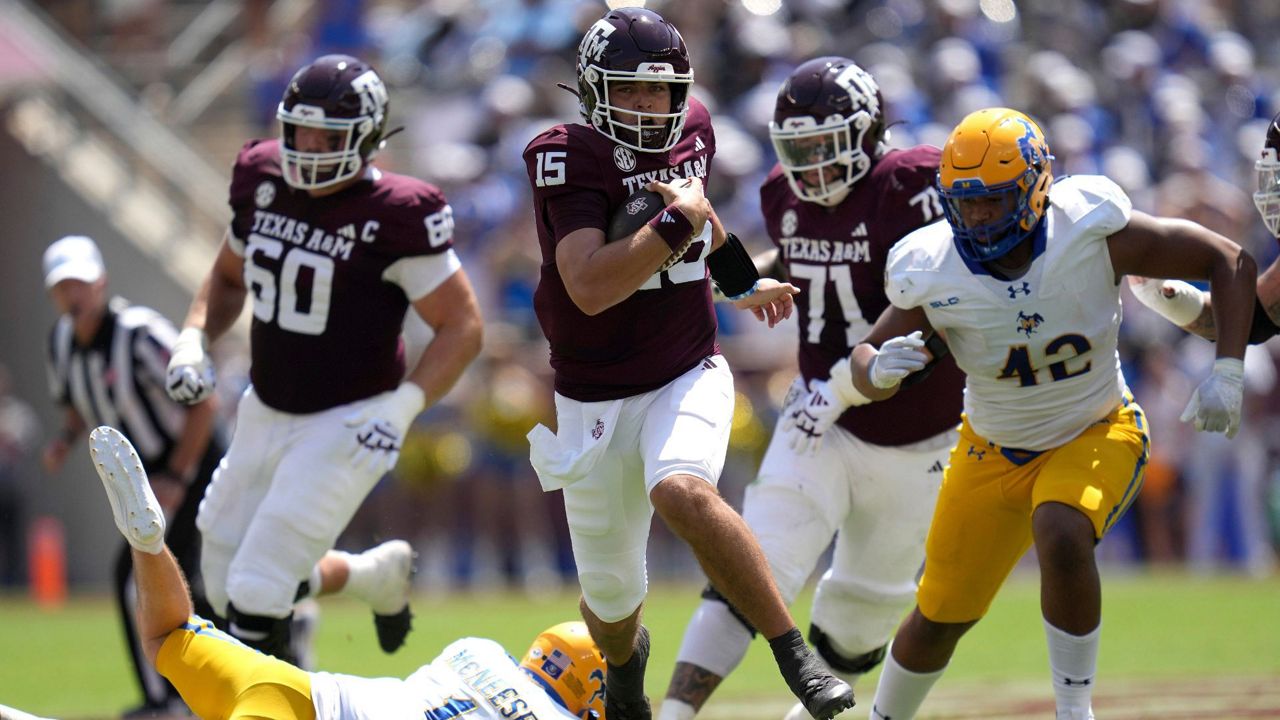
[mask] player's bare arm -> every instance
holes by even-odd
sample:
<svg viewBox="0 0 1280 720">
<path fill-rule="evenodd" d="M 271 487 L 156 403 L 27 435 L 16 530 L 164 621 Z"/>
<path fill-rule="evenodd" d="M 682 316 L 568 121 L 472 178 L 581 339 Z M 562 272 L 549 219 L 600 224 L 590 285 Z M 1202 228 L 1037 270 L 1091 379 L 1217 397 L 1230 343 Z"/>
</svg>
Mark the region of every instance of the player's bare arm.
<svg viewBox="0 0 1280 720">
<path fill-rule="evenodd" d="M 595 315 L 626 299 L 654 274 L 671 255 L 671 248 L 651 226 L 645 225 L 630 236 L 606 244 L 604 230 L 592 228 L 579 229 L 562 238 L 556 245 L 556 263 L 568 294 L 577 306 L 587 315 Z M 655 182 L 648 187 L 662 194 L 666 202 L 682 212 L 693 227 L 695 236 L 701 232 L 710 212 L 710 206 L 702 192 L 702 181 L 694 179 L 679 180 L 674 184 Z"/>
<path fill-rule="evenodd" d="M 872 382 L 870 375 L 871 368 L 881 349 L 887 342 L 906 338 L 918 332 L 925 336 L 933 334 L 933 329 L 923 309 L 918 307 L 906 310 L 891 305 L 883 311 L 870 331 L 852 351 L 850 358 L 853 383 L 858 392 L 874 401 L 891 397 L 898 391 L 899 385 L 895 384 L 887 388 L 879 387 Z"/>
<path fill-rule="evenodd" d="M 231 250 L 229 232 L 224 238 L 213 267 L 195 296 L 183 326 L 201 329 L 211 343 L 230 329 L 242 311 L 247 295 L 247 289 L 243 279 L 244 259 Z"/>
<path fill-rule="evenodd" d="M 1252 257 L 1236 243 L 1194 222 L 1177 219 L 1156 217 L 1134 210 L 1127 226 L 1108 238 L 1108 246 L 1117 282 L 1126 274 L 1155 278 L 1177 278 L 1209 281 L 1213 295 L 1217 300 L 1212 312 L 1214 325 L 1217 329 L 1217 357 L 1242 358 L 1249 334 L 1256 289 L 1256 265 Z"/>
<path fill-rule="evenodd" d="M 459 270 L 455 272 L 436 289 L 413 302 L 413 307 L 434 332 L 434 336 L 408 378 L 423 389 L 427 408 L 431 406 L 450 390 L 466 368 L 481 350 L 483 322 L 477 299 L 465 271 Z"/>
</svg>

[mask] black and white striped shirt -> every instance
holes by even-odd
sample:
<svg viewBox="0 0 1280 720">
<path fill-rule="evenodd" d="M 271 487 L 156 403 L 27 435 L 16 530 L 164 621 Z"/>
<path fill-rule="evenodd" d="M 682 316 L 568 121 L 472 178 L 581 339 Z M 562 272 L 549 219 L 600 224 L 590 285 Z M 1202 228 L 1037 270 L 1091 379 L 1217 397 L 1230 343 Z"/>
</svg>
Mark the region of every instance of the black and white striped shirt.
<svg viewBox="0 0 1280 720">
<path fill-rule="evenodd" d="M 98 333 L 87 346 L 77 343 L 70 317 L 62 316 L 52 330 L 48 347 L 47 365 L 50 393 L 56 403 L 73 408 L 90 428 L 100 425 L 112 425 L 131 439 L 149 472 L 163 472 L 184 427 L 186 409 L 168 397 L 165 390 L 167 364 L 177 335 L 175 328 L 168 320 L 152 309 L 133 305 L 118 297 L 111 300 Z"/>
</svg>

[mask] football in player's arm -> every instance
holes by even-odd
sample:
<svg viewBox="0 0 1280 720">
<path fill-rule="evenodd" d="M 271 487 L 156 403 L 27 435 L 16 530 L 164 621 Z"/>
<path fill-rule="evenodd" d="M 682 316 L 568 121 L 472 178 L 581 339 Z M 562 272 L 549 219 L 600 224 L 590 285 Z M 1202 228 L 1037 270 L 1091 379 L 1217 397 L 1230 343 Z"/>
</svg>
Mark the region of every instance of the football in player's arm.
<svg viewBox="0 0 1280 720">
<path fill-rule="evenodd" d="M 745 252 L 723 229 L 704 193 L 717 143 L 707 109 L 689 94 L 694 77 L 680 32 L 656 13 L 637 7 L 610 11 L 586 31 L 578 50 L 578 97 L 584 122 L 557 125 L 536 136 L 524 151 L 543 261 L 534 303 L 555 373 L 556 433 L 540 425 L 529 433 L 530 459 L 546 491 L 561 489 L 583 598 L 580 611 L 608 662 L 606 708 L 608 720 L 648 720 L 652 713 L 643 687 L 650 640 L 639 618 L 647 587 L 645 566 L 649 527 L 655 511 L 692 550 L 706 572 L 769 639 L 784 680 L 815 717 L 826 719 L 852 705 L 852 689 L 825 671 L 807 648 L 771 578 L 756 541 L 740 517 L 715 490 L 725 457 L 733 410 L 733 377 L 718 347 L 708 272 L 719 289 L 772 325 L 790 313 L 794 286 L 757 278 Z M 662 195 L 663 209 L 628 236 L 609 238 L 606 232 L 646 186 Z"/>
<path fill-rule="evenodd" d="M 387 136 L 388 91 L 368 64 L 346 55 L 326 55 L 301 68 L 287 85 L 276 115 L 281 124 L 280 138 L 249 141 L 237 157 L 229 193 L 233 218 L 213 268 L 195 296 L 169 366 L 169 394 L 180 401 L 196 401 L 213 391 L 214 373 L 205 347 L 229 329 L 252 292 L 250 385 L 242 396 L 231 446 L 201 508 L 198 523 L 203 533 L 202 563 L 211 604 L 231 617 L 231 633 L 269 653 L 287 653 L 294 598 L 323 589 L 322 560 L 374 484 L 394 467 L 404 435 L 417 414 L 446 394 L 481 348 L 482 319 L 469 281 L 453 248 L 453 214 L 440 189 L 418 179 L 379 170 L 370 163 Z M 387 561 L 404 569 L 398 590 L 369 594 L 381 646 L 389 651 L 399 646 L 410 627 L 407 595 L 410 560 L 407 547 Z M 400 335 L 404 316 L 411 306 L 434 331 L 434 337 L 407 376 Z"/>
<path fill-rule="evenodd" d="M 1192 393 L 1187 412 L 1197 429 L 1234 435 L 1240 423 L 1242 365 L 1255 289 L 1255 262 L 1235 243 L 1195 223 L 1138 213 L 1116 184 L 1098 175 L 1053 179 L 1050 150 L 1038 125 L 1020 112 L 996 107 L 970 114 L 954 129 L 944 146 L 939 176 L 948 222 L 918 230 L 891 249 L 886 275 L 890 306 L 852 354 L 852 384 L 872 401 L 893 396 L 903 378 L 923 363 L 921 333 L 941 332 L 966 377 L 966 415 L 942 486 L 926 546 L 926 561 L 915 607 L 896 632 L 873 702 L 871 718 L 910 719 L 948 663 L 960 637 L 982 617 L 1009 571 L 1034 541 L 1041 574 L 1042 609 L 1058 718 L 1092 718 L 1102 596 L 1093 547 L 1131 504 L 1140 487 L 1149 447 L 1145 416 L 1127 390 L 1116 349 L 1120 314 L 1119 284 L 1125 275 L 1208 279 L 1214 292 L 1218 358 L 1210 376 Z"/>
<path fill-rule="evenodd" d="M 1215 312 L 1210 294 L 1188 283 L 1178 280 L 1163 280 L 1131 275 L 1129 279 L 1132 291 L 1138 300 L 1179 327 L 1209 340 L 1217 339 Z M 1280 241 L 1280 114 L 1276 114 L 1267 129 L 1260 157 L 1255 164 L 1257 175 L 1257 189 L 1253 195 L 1254 203 L 1270 235 Z M 1257 276 L 1257 295 L 1249 337 L 1249 344 L 1263 343 L 1280 333 L 1280 257 Z"/>
</svg>

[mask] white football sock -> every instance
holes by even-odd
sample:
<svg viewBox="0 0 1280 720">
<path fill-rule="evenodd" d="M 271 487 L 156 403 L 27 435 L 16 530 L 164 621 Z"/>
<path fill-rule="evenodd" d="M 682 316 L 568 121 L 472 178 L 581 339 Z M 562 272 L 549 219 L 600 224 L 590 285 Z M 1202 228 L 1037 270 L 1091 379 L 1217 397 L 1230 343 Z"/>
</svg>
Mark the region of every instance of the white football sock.
<svg viewBox="0 0 1280 720">
<path fill-rule="evenodd" d="M 685 702 L 668 697 L 663 699 L 657 715 L 657 720 L 693 720 L 696 714 L 694 708 Z"/>
<path fill-rule="evenodd" d="M 748 651 L 752 638 L 748 629 L 735 617 L 724 603 L 712 600 L 703 600 L 695 612 L 686 630 L 677 658 L 678 662 L 690 663 L 725 678 L 736 668 Z"/>
<path fill-rule="evenodd" d="M 1084 636 L 1076 636 L 1065 632 L 1044 620 L 1058 718 L 1083 719 L 1092 718 L 1091 700 L 1096 672 L 1100 635 L 1100 625 Z"/>
<path fill-rule="evenodd" d="M 895 660 L 891 647 L 885 659 L 868 720 L 880 720 L 890 718 L 894 720 L 911 720 L 916 713 L 934 684 L 942 676 L 946 668 L 927 673 L 918 673 L 905 669 Z"/>
<path fill-rule="evenodd" d="M 367 596 L 375 579 L 375 566 L 371 558 L 367 557 L 362 553 L 357 554 L 333 549 L 332 553 L 341 557 L 347 561 L 348 569 L 348 576 L 345 585 L 336 593 L 367 600 Z"/>
</svg>

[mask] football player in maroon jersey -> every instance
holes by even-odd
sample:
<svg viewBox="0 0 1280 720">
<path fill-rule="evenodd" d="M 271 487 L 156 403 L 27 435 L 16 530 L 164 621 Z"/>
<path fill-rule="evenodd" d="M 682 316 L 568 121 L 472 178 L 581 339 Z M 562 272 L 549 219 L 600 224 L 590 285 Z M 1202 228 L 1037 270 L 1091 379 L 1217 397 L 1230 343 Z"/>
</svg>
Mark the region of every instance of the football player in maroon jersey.
<svg viewBox="0 0 1280 720">
<path fill-rule="evenodd" d="M 834 674 L 851 683 L 879 664 L 899 619 L 911 605 L 928 525 L 961 412 L 963 377 L 950 357 L 941 358 L 928 376 L 887 403 L 866 405 L 849 383 L 848 355 L 887 304 L 882 277 L 888 248 L 908 233 L 944 216 L 935 184 L 940 150 L 931 146 L 887 150 L 882 96 L 874 78 L 848 58 L 820 57 L 799 65 L 780 87 L 770 132 L 779 161 L 761 186 L 761 208 L 775 246 L 759 264 L 779 263 L 802 291 L 797 297 L 800 375 L 794 383 L 755 481 L 747 487 L 743 515 L 759 539 L 784 600 L 792 603 L 834 537 L 837 541 L 831 568 L 822 576 L 814 600 L 808 639 Z M 745 655 L 755 631 L 711 584 L 687 629 L 659 720 L 690 720 Z"/>
<path fill-rule="evenodd" d="M 252 293 L 251 382 L 240 401 L 234 437 L 200 509 L 197 526 L 203 531 L 202 566 L 212 606 L 227 613 L 232 635 L 271 654 L 285 654 L 294 599 L 325 584 L 322 560 L 374 484 L 395 465 L 403 436 L 417 414 L 445 394 L 480 350 L 482 322 L 475 295 L 452 247 L 453 215 L 441 191 L 426 182 L 376 169 L 370 162 L 386 137 L 388 91 L 374 69 L 354 57 L 328 54 L 295 73 L 278 108 L 281 137 L 248 141 L 237 157 L 229 193 L 233 218 L 212 270 L 195 297 L 169 366 L 169 392 L 178 401 L 195 402 L 213 391 L 214 374 L 205 346 L 228 331 Z M 395 543 L 354 570 L 348 588 L 372 604 L 382 649 L 393 652 L 409 629 L 408 591 L 411 556 L 406 543 Z M 406 377 L 401 325 L 410 306 L 434 329 L 434 338 Z"/>
<path fill-rule="evenodd" d="M 577 74 L 583 124 L 560 124 L 538 135 L 525 150 L 543 262 L 534 302 L 555 373 L 557 433 L 540 426 L 530 432 L 531 460 L 546 491 L 562 488 L 581 588 L 583 617 L 608 661 L 606 715 L 609 720 L 648 719 L 652 714 L 642 686 L 650 641 L 639 615 L 646 592 L 646 544 L 654 510 L 692 549 L 706 573 L 769 640 L 785 680 L 813 716 L 825 720 L 853 704 L 851 688 L 828 673 L 807 648 L 775 587 L 753 534 L 715 489 L 725 458 L 733 408 L 733 377 L 718 347 L 708 272 L 726 296 L 772 321 L 789 314 L 794 286 L 758 277 L 742 246 L 722 229 L 703 192 L 717 143 L 707 109 L 690 95 L 693 75 L 679 31 L 651 10 L 626 7 L 607 14 L 587 31 L 579 48 Z M 668 207 L 631 235 L 606 243 L 605 229 L 628 195 L 645 186 L 660 191 Z"/>
<path fill-rule="evenodd" d="M 1130 276 L 1131 289 L 1138 300 L 1178 326 L 1209 340 L 1215 340 L 1217 333 L 1209 294 L 1181 280 L 1159 280 Z M 1255 165 L 1258 175 L 1258 189 L 1252 196 L 1256 207 L 1270 234 L 1280 242 L 1280 113 L 1268 125 L 1261 154 Z M 1280 258 L 1257 276 L 1257 296 L 1249 340 L 1251 344 L 1262 343 L 1280 333 Z"/>
</svg>

